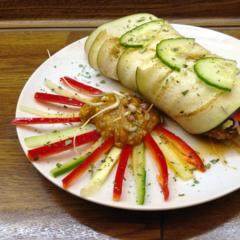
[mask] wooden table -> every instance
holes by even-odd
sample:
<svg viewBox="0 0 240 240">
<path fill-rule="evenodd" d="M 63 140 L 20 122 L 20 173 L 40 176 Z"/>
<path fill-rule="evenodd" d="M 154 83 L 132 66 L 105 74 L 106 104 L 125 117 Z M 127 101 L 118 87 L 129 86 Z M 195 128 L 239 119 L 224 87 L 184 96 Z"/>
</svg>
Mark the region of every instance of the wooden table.
<svg viewBox="0 0 240 240">
<path fill-rule="evenodd" d="M 123 239 L 163 239 L 167 240 L 182 239 L 211 239 L 223 240 L 227 239 L 236 240 L 240 239 L 240 190 L 218 200 L 202 205 L 180 210 L 160 212 L 142 212 L 119 210 L 96 205 L 80 199 L 65 192 L 55 186 L 40 175 L 27 160 L 18 142 L 15 129 L 9 123 L 14 116 L 17 100 L 22 88 L 33 71 L 48 57 L 46 49 L 53 53 L 70 43 L 88 34 L 90 29 L 78 27 L 80 23 L 59 21 L 54 23 L 50 22 L 24 22 L 5 22 L 0 22 L 0 79 L 0 165 L 0 239 L 110 239 L 114 238 Z M 216 22 L 212 27 L 231 35 L 240 38 L 240 22 L 235 22 L 226 27 L 217 27 Z M 204 20 L 199 22 L 195 20 L 195 24 L 203 24 Z M 96 24 L 89 22 L 88 26 Z M 62 23 L 65 28 L 60 29 Z M 52 24 L 52 28 L 46 28 Z"/>
</svg>

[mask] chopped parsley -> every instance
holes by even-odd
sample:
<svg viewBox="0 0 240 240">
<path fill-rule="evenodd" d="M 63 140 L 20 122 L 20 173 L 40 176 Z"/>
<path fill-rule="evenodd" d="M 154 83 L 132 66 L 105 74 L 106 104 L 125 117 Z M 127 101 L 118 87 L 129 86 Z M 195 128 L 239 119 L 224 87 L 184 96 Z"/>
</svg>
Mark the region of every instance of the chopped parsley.
<svg viewBox="0 0 240 240">
<path fill-rule="evenodd" d="M 215 164 L 221 160 L 218 158 L 217 159 L 213 159 L 209 161 L 213 164 Z"/>
<path fill-rule="evenodd" d="M 91 177 L 93 177 L 94 171 L 94 166 L 95 165 L 91 164 L 90 169 L 87 171 L 90 173 Z"/>
<path fill-rule="evenodd" d="M 180 197 L 186 196 L 184 195 L 186 194 L 182 193 L 177 195 Z"/>
<path fill-rule="evenodd" d="M 205 168 L 208 169 L 212 168 L 211 167 L 211 163 L 207 163 L 206 165 L 205 163 Z"/>
<path fill-rule="evenodd" d="M 56 166 L 57 167 L 59 168 L 63 165 L 61 163 L 57 163 Z"/>
<path fill-rule="evenodd" d="M 189 90 L 186 90 L 182 92 L 183 97 L 184 96 L 188 94 Z"/>
</svg>

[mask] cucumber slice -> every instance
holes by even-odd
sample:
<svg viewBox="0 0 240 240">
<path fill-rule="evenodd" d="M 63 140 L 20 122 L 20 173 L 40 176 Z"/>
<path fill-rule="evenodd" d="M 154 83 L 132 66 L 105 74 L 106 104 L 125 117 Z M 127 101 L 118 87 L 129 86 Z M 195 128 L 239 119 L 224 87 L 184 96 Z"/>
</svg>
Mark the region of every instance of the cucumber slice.
<svg viewBox="0 0 240 240">
<path fill-rule="evenodd" d="M 22 105 L 19 108 L 20 111 L 31 114 L 42 117 L 51 118 L 62 118 L 60 117 L 64 118 L 79 117 L 79 112 L 67 113 L 50 113 L 46 112 L 30 107 Z"/>
<path fill-rule="evenodd" d="M 150 14 L 137 14 L 133 15 L 127 16 L 101 26 L 94 31 L 89 37 L 86 42 L 85 49 L 86 52 L 88 56 L 89 64 L 96 70 L 98 70 L 98 64 L 97 60 L 99 51 L 101 47 L 105 41 L 106 40 L 113 37 L 119 37 L 126 32 L 146 22 L 148 22 L 154 19 L 158 19 L 156 17 Z"/>
<path fill-rule="evenodd" d="M 137 26 L 155 19 L 157 19 L 157 17 L 151 14 L 145 13 L 137 13 L 139 14 L 135 14 L 123 17 L 118 19 L 104 24 L 100 26 L 94 31 L 93 31 L 87 39 L 85 45 L 85 51 L 88 55 L 88 53 L 92 45 L 99 33 L 106 30 L 109 35 L 118 37 L 120 36 L 127 31 Z"/>
<path fill-rule="evenodd" d="M 185 163 L 180 155 L 170 144 L 165 138 L 160 137 L 154 133 L 152 135 L 155 141 L 158 145 L 159 147 L 162 151 L 166 159 L 168 167 L 179 177 L 183 180 L 185 181 L 188 180 L 193 179 L 193 175 L 189 165 Z"/>
<path fill-rule="evenodd" d="M 181 70 L 181 68 L 187 67 L 186 63 L 189 58 L 195 59 L 203 56 L 209 52 L 197 44 L 193 38 L 170 38 L 172 39 L 167 39 L 163 40 L 157 45 L 156 50 L 158 58 L 168 66 L 174 70 L 179 71 Z"/>
<path fill-rule="evenodd" d="M 72 159 L 62 164 L 61 164 L 50 171 L 50 174 L 55 178 L 66 173 L 70 171 L 76 167 L 85 160 L 88 156 L 92 154 L 92 152 L 96 150 L 103 142 L 103 138 L 102 140 L 101 138 L 96 142 L 89 148 L 85 151 L 80 154 L 82 155 L 76 156 Z"/>
<path fill-rule="evenodd" d="M 213 57 L 207 57 L 209 58 L 204 58 L 197 61 L 194 66 L 194 70 L 198 77 L 202 80 L 209 85 L 210 85 L 219 89 L 227 91 L 231 91 L 234 82 L 236 78 L 237 70 L 236 62 L 234 61 L 221 58 Z"/>
<path fill-rule="evenodd" d="M 144 204 L 145 196 L 146 175 L 145 164 L 145 149 L 143 144 L 141 144 L 134 147 L 132 156 L 133 170 L 136 186 L 136 200 L 137 204 L 142 205 Z"/>
<path fill-rule="evenodd" d="M 143 24 L 127 32 L 121 36 L 120 41 L 121 45 L 125 47 L 137 48 L 141 48 L 144 47 L 149 44 L 152 40 L 156 38 L 161 31 L 169 31 L 169 29 L 168 25 L 166 25 L 164 20 L 160 19 L 158 20 L 154 20 Z"/>
<path fill-rule="evenodd" d="M 93 176 L 89 183 L 83 188 L 81 190 L 80 195 L 85 197 L 89 197 L 94 195 L 101 187 L 102 186 L 112 170 L 114 166 L 117 162 L 121 151 L 121 149 L 114 147 L 109 153 L 106 158 L 105 160 L 96 171 Z"/>
<path fill-rule="evenodd" d="M 25 143 L 28 148 L 33 148 L 42 146 L 47 144 L 51 144 L 58 141 L 62 140 L 88 132 L 96 128 L 94 126 L 89 124 L 90 125 L 86 125 L 84 128 L 78 127 L 69 128 L 62 130 L 58 131 L 58 130 L 48 133 L 35 136 L 27 137 L 24 140 Z"/>
</svg>

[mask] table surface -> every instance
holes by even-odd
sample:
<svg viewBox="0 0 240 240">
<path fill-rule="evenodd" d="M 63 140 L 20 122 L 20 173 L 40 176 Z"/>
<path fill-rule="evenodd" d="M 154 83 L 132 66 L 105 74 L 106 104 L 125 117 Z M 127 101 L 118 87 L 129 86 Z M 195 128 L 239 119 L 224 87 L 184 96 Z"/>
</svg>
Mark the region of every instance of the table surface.
<svg viewBox="0 0 240 240">
<path fill-rule="evenodd" d="M 178 239 L 211 239 L 223 240 L 227 239 L 238 240 L 240 235 L 240 190 L 218 200 L 202 205 L 180 210 L 169 211 L 143 212 L 120 210 L 104 207 L 82 200 L 67 193 L 58 188 L 41 176 L 32 166 L 26 158 L 18 142 L 15 127 L 8 124 L 14 116 L 17 100 L 22 88 L 33 71 L 48 57 L 46 49 L 53 53 L 70 43 L 88 34 L 90 30 L 86 28 L 62 29 L 9 29 L 0 29 L 0 146 L 0 194 L 0 239 L 110 239 L 114 238 L 123 239 L 163 239 L 167 240 Z M 216 27 L 215 29 L 240 38 L 240 27 Z"/>
</svg>

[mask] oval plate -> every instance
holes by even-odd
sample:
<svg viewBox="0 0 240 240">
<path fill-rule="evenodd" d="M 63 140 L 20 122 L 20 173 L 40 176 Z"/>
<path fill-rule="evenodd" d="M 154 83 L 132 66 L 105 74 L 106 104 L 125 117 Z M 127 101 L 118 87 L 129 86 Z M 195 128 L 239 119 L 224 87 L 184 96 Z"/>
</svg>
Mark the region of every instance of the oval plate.
<svg viewBox="0 0 240 240">
<path fill-rule="evenodd" d="M 182 208 L 199 204 L 218 198 L 240 188 L 240 164 L 239 153 L 232 151 L 228 151 L 224 156 L 228 163 L 226 166 L 220 162 L 214 165 L 204 174 L 195 171 L 196 180 L 184 182 L 179 179 L 175 179 L 171 172 L 169 180 L 170 198 L 167 202 L 164 202 L 161 192 L 156 180 L 156 170 L 153 161 L 147 152 L 146 168 L 147 172 L 146 193 L 146 200 L 144 206 L 138 206 L 135 201 L 135 187 L 133 178 L 130 167 L 126 171 L 123 191 L 122 200 L 119 202 L 115 202 L 111 199 L 116 166 L 104 185 L 98 193 L 93 197 L 85 199 L 103 205 L 119 208 L 135 210 L 161 210 Z M 49 110 L 47 106 L 36 102 L 33 97 L 35 92 L 44 88 L 44 79 L 46 78 L 58 83 L 61 76 L 71 76 L 91 85 L 96 86 L 106 91 L 123 89 L 118 83 L 105 78 L 89 67 L 84 51 L 84 45 L 86 37 L 65 47 L 43 63 L 31 76 L 24 87 L 19 98 L 16 111 L 16 117 L 30 116 L 29 114 L 23 113 L 19 110 L 19 105 L 24 105 L 47 111 L 63 111 L 62 108 L 54 107 Z M 212 52 L 217 54 L 226 58 L 237 60 L 239 67 L 240 59 L 240 41 L 227 35 L 211 30 L 203 28 L 184 25 L 174 24 L 173 26 L 183 35 L 187 37 L 193 37 L 199 43 Z M 49 171 L 56 166 L 56 163 L 65 161 L 77 154 L 73 150 L 68 152 L 51 157 L 32 163 L 37 170 L 50 181 L 62 189 L 61 181 L 62 177 L 56 178 L 51 177 Z M 66 125 L 45 125 L 47 126 L 27 127 L 17 127 L 17 132 L 20 143 L 25 153 L 28 152 L 23 139 L 27 136 L 36 135 L 40 132 L 52 131 L 56 129 L 70 127 Z M 198 151 L 198 140 L 187 134 L 172 122 L 167 120 L 167 127 L 184 138 L 188 142 Z M 80 190 L 90 179 L 90 173 L 87 173 L 75 184 L 66 191 L 80 197 Z M 210 160 L 218 156 L 204 156 L 205 162 L 209 164 Z M 66 109 L 66 111 L 72 111 L 73 109 Z"/>
</svg>

